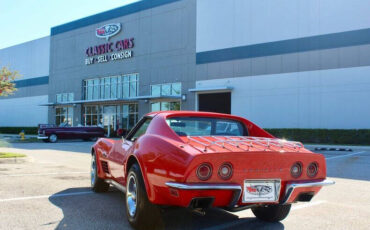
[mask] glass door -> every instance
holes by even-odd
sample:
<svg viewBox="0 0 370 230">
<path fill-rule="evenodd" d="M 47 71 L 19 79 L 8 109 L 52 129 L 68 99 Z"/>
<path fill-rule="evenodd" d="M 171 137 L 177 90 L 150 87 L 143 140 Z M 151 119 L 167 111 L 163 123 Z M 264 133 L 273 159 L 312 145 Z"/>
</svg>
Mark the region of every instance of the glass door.
<svg viewBox="0 0 370 230">
<path fill-rule="evenodd" d="M 108 137 L 115 135 L 117 124 L 117 115 L 116 106 L 104 106 L 103 111 L 103 125 Z"/>
</svg>

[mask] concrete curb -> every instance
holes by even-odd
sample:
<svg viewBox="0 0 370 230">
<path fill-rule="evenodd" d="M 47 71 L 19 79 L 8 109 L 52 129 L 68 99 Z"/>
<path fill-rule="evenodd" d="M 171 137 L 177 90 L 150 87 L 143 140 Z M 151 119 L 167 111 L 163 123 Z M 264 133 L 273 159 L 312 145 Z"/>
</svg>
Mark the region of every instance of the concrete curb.
<svg viewBox="0 0 370 230">
<path fill-rule="evenodd" d="M 357 146 L 339 145 L 323 145 L 317 144 L 319 145 L 309 144 L 304 144 L 304 145 L 306 148 L 318 151 L 337 151 L 350 152 L 356 150 L 363 150 L 370 151 L 370 146 Z"/>
<path fill-rule="evenodd" d="M 28 162 L 30 160 L 26 157 L 13 157 L 11 158 L 0 158 L 0 164 L 15 164 Z"/>
</svg>

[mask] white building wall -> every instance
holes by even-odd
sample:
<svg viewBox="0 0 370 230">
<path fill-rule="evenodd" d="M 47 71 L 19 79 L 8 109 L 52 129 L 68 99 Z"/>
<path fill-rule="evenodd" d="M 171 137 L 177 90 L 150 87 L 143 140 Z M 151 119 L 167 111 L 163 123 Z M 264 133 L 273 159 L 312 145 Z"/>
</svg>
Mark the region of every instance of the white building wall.
<svg viewBox="0 0 370 230">
<path fill-rule="evenodd" d="M 370 27 L 369 13 L 370 5 L 370 1 L 362 0 L 355 0 L 351 1 L 345 0 L 197 0 L 197 52 L 213 50 L 282 40 L 340 32 L 362 29 Z"/>
<path fill-rule="evenodd" d="M 231 99 L 231 110 L 232 114 L 242 116 L 252 121 L 265 128 L 316 128 L 339 129 L 370 129 L 370 67 L 357 67 L 355 68 L 349 68 L 302 72 L 232 78 L 212 80 L 197 81 L 197 87 L 228 86 L 233 87 Z"/>
<path fill-rule="evenodd" d="M 0 98 L 0 127 L 34 127 L 41 123 L 47 123 L 48 115 L 47 107 L 39 105 L 48 103 L 48 95 L 47 84 L 35 85 L 21 87 L 10 96 Z M 34 78 L 49 76 L 50 36 L 2 49 L 0 49 L 0 68 L 4 66 L 8 67 L 13 71 L 18 71 L 20 75 L 18 81 L 26 80 L 29 82 Z"/>
<path fill-rule="evenodd" d="M 46 106 L 39 106 L 40 104 L 44 104 L 48 103 L 48 95 L 41 95 L 43 96 L 25 97 L 20 98 L 4 99 L 0 100 L 0 127 L 35 127 L 41 123 L 47 123 L 48 111 Z"/>
<path fill-rule="evenodd" d="M 19 72 L 21 76 L 18 80 L 30 79 L 31 78 L 47 76 L 49 75 L 50 38 L 49 36 L 17 45 L 11 47 L 0 49 L 0 66 L 8 66 L 11 70 L 15 70 Z"/>
</svg>

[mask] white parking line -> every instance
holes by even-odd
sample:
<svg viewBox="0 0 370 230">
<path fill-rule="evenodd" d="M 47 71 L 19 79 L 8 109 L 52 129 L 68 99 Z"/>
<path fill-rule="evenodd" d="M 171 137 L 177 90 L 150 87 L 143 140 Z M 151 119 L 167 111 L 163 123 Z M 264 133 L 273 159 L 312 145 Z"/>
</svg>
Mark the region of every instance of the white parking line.
<svg viewBox="0 0 370 230">
<path fill-rule="evenodd" d="M 365 153 L 365 151 L 360 151 L 362 152 L 357 152 L 355 153 L 343 155 L 332 157 L 326 158 L 326 160 L 337 159 L 338 158 L 342 158 L 346 157 L 360 154 Z"/>
<path fill-rule="evenodd" d="M 227 223 L 211 227 L 203 229 L 204 230 L 216 230 L 231 229 L 231 228 L 242 224 L 251 221 L 250 219 L 239 219 L 238 221 Z M 292 210 L 296 210 L 313 206 L 317 205 L 328 202 L 324 200 L 318 200 L 320 201 L 316 201 L 300 205 L 294 206 L 293 205 Z"/>
<path fill-rule="evenodd" d="M 297 205 L 292 207 L 291 210 L 298 210 L 300 209 L 309 207 L 317 205 L 328 202 L 324 200 L 320 200 L 318 201 L 310 202 L 305 204 Z"/>
<path fill-rule="evenodd" d="M 206 228 L 202 229 L 205 230 L 218 230 L 231 229 L 233 227 L 240 225 L 244 223 L 252 221 L 249 219 L 240 219 L 237 221 L 235 221 L 219 225 Z"/>
<path fill-rule="evenodd" d="M 31 176 L 36 176 L 53 175 L 57 175 L 74 174 L 88 174 L 90 173 L 85 171 L 83 172 L 60 172 L 44 173 L 34 173 L 18 174 L 1 175 L 0 176 L 1 177 L 14 177 Z"/>
<path fill-rule="evenodd" d="M 51 198 L 62 197 L 71 196 L 82 195 L 91 194 L 94 192 L 90 191 L 85 191 L 87 192 L 82 192 L 68 193 L 64 193 L 49 195 L 32 196 L 24 197 L 11 198 L 5 199 L 0 199 L 0 202 L 9 202 L 14 201 L 27 200 L 40 199 Z"/>
</svg>

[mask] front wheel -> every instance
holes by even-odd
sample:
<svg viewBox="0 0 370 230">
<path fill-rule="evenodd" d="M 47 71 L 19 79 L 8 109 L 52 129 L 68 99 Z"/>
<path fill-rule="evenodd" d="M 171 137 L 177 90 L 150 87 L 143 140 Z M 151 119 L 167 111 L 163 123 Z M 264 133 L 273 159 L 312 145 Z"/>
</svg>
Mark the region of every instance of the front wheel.
<svg viewBox="0 0 370 230">
<path fill-rule="evenodd" d="M 159 207 L 155 205 L 150 202 L 147 196 L 143 179 L 139 166 L 135 163 L 130 169 L 127 177 L 126 192 L 126 211 L 129 223 L 136 229 L 140 230 L 153 229 L 157 226 L 161 226 L 161 219 Z"/>
<path fill-rule="evenodd" d="M 107 183 L 102 179 L 98 177 L 98 169 L 96 156 L 93 152 L 91 160 L 91 189 L 95 192 L 99 192 L 97 193 L 103 192 L 107 192 L 109 189 L 109 184 Z"/>
<path fill-rule="evenodd" d="M 277 204 L 279 205 L 271 205 L 253 208 L 252 207 L 252 211 L 257 218 L 264 221 L 271 222 L 276 222 L 280 221 L 284 219 L 288 216 L 289 213 L 291 208 L 291 204 L 283 205 Z"/>
<path fill-rule="evenodd" d="M 48 139 L 50 141 L 48 142 L 54 143 L 58 141 L 58 138 L 56 134 L 51 134 Z"/>
</svg>

